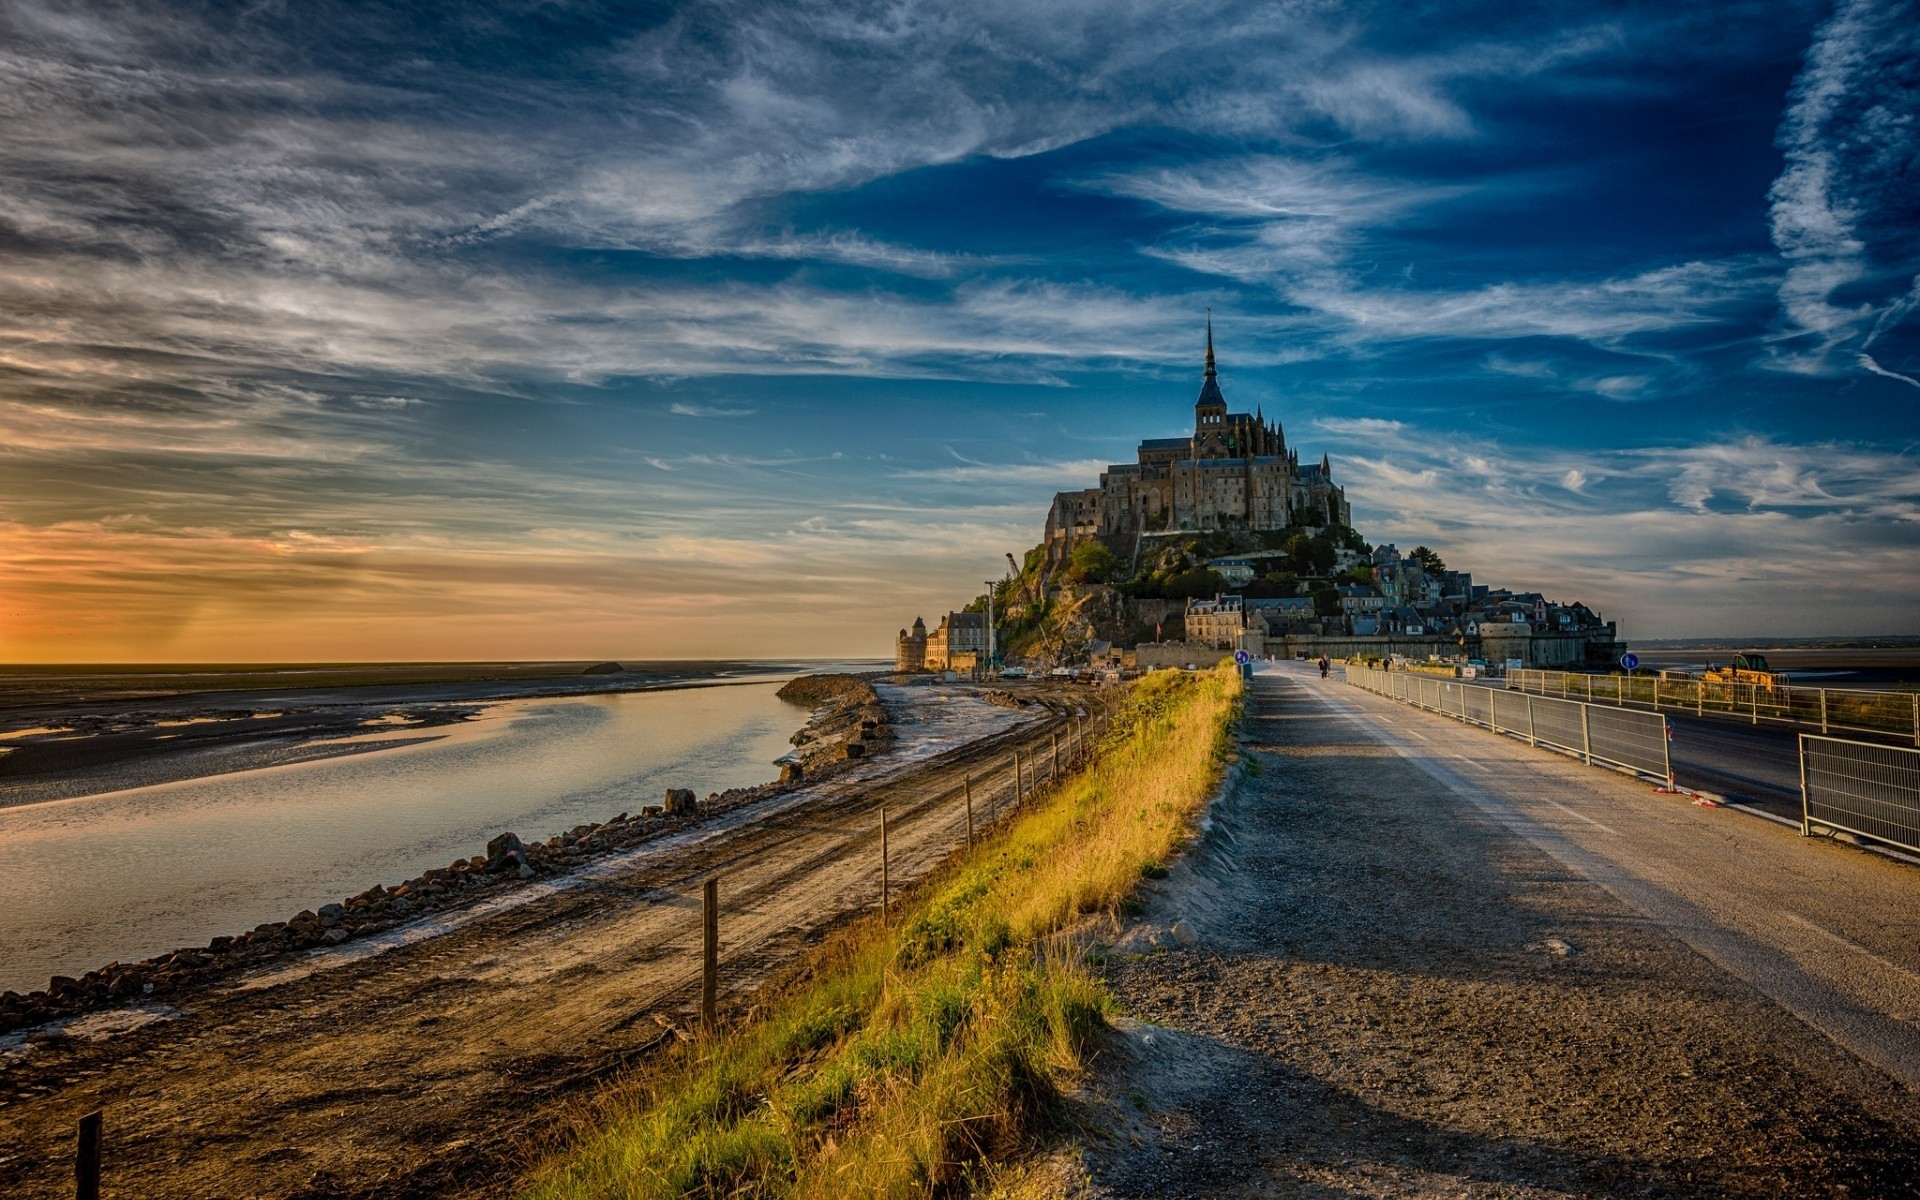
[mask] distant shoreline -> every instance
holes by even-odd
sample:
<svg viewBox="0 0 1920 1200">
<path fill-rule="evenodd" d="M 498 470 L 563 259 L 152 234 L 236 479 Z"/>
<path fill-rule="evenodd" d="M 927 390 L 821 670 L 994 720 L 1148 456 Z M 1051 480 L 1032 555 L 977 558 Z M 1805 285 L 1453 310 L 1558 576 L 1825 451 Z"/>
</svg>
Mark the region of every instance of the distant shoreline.
<svg viewBox="0 0 1920 1200">
<path fill-rule="evenodd" d="M 492 703 L 776 683 L 784 676 L 806 673 L 793 662 L 705 664 L 717 669 L 503 677 L 497 675 L 410 683 L 399 680 L 289 687 L 198 689 L 136 695 L 76 695 L 60 687 L 31 700 L 17 693 L 12 703 L 0 702 L 0 810 L 383 749 L 397 742 L 330 747 L 340 739 L 385 729 L 434 737 L 433 729 L 467 722 Z"/>
</svg>

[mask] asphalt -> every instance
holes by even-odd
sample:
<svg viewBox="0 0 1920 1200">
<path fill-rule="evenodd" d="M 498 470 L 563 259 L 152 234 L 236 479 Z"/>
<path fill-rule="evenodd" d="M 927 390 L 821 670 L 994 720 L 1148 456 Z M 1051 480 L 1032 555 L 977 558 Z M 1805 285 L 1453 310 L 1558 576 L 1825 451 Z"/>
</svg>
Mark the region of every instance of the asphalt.
<svg viewBox="0 0 1920 1200">
<path fill-rule="evenodd" d="M 1799 821 L 1801 808 L 1797 730 L 1775 725 L 1751 725 L 1717 717 L 1698 717 L 1666 711 L 1673 734 L 1670 751 L 1677 786 L 1762 810 L 1774 816 Z M 1490 687 L 1501 686 L 1489 681 L 1467 681 Z"/>
<path fill-rule="evenodd" d="M 1920 868 L 1720 809 L 1705 809 L 1621 775 L 1353 687 L 1337 677 L 1326 682 L 1289 664 L 1280 671 L 1324 706 L 1348 718 L 1484 815 L 1614 896 L 1786 1010 L 1912 1090 L 1920 1090 L 1920 948 L 1913 914 L 1920 895 Z M 1787 735 L 1715 727 L 1720 740 L 1703 739 L 1718 761 Z"/>
</svg>

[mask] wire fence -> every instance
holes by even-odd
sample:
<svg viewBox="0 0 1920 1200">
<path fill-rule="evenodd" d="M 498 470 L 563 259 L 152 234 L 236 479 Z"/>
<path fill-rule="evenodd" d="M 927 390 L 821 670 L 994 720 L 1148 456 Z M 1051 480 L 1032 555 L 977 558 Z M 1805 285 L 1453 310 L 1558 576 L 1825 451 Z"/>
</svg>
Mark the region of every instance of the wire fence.
<svg viewBox="0 0 1920 1200">
<path fill-rule="evenodd" d="M 1507 672 L 1508 689 L 1618 707 L 1638 707 L 1728 717 L 1753 723 L 1772 722 L 1820 729 L 1821 734 L 1838 731 L 1890 734 L 1920 742 L 1920 692 L 1794 687 L 1783 683 L 1775 687 L 1640 675 L 1602 675 L 1527 669 Z"/>
<path fill-rule="evenodd" d="M 1920 750 L 1803 734 L 1800 739 L 1804 834 L 1817 827 L 1848 832 L 1920 853 Z"/>
<path fill-rule="evenodd" d="M 1664 716 L 1639 710 L 1518 693 L 1402 671 L 1389 671 L 1349 664 L 1345 671 L 1347 681 L 1366 690 L 1544 746 L 1573 754 L 1586 762 L 1672 782 L 1668 729 Z"/>
<path fill-rule="evenodd" d="M 1662 714 L 1531 695 L 1404 672 L 1347 664 L 1346 683 L 1498 733 L 1504 733 L 1575 756 L 1584 762 L 1672 782 L 1672 759 L 1668 753 L 1667 720 Z"/>
</svg>

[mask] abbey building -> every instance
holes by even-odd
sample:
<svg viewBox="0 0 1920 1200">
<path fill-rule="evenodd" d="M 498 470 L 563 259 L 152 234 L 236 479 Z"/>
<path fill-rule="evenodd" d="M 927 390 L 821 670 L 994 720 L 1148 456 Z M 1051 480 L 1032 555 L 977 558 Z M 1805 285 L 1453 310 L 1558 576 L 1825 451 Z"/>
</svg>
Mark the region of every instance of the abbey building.
<svg viewBox="0 0 1920 1200">
<path fill-rule="evenodd" d="M 1266 422 L 1262 413 L 1231 413 L 1218 386 L 1210 320 L 1208 321 L 1203 385 L 1195 404 L 1193 436 L 1141 441 L 1136 463 L 1108 466 L 1097 487 L 1057 494 L 1047 519 L 1046 544 L 1049 561 L 1062 562 L 1076 544 L 1090 537 L 1103 540 L 1118 553 L 1129 553 L 1142 535 L 1160 532 L 1231 530 L 1266 531 L 1351 523 L 1343 489 L 1332 482 L 1329 459 L 1301 466 L 1296 452 L 1289 450 L 1279 422 Z"/>
</svg>

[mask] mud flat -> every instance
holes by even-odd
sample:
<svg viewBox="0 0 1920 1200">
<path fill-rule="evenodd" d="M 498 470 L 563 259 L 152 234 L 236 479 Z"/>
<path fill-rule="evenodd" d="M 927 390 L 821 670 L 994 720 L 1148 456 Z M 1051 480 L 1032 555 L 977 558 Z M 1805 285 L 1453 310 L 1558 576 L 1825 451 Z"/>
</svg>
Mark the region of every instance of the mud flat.
<svg viewBox="0 0 1920 1200">
<path fill-rule="evenodd" d="M 753 988 L 826 928 L 879 903 L 877 806 L 889 810 L 893 879 L 902 886 L 926 873 L 965 839 L 959 777 L 970 773 L 981 805 L 1006 804 L 1006 760 L 1016 744 L 1033 753 L 1065 724 L 1066 699 L 1006 708 L 953 688 L 880 684 L 874 692 L 895 719 L 885 752 L 849 760 L 833 775 L 672 825 L 662 817 L 634 817 L 564 834 L 527 881 L 515 870 L 421 877 L 449 898 L 339 945 L 286 946 L 238 968 L 191 968 L 175 991 L 97 1008 L 0 1039 L 0 1164 L 11 1198 L 70 1195 L 72 1126 L 81 1113 L 106 1107 L 108 1175 L 119 1194 L 344 1197 L 504 1194 L 558 1105 L 668 1038 L 681 1036 L 698 968 L 698 883 L 713 873 L 722 877 L 723 986 L 731 996 Z M 392 919 L 394 886 L 343 909 Z M 312 922 L 296 921 L 263 935 L 262 942 L 304 939 Z"/>
<path fill-rule="evenodd" d="M 796 668 L 778 663 L 670 663 L 662 664 L 393 664 L 237 669 L 93 669 L 15 668 L 0 672 L 0 807 L 83 796 L 391 748 L 396 743 L 363 738 L 371 732 L 419 731 L 422 736 L 472 719 L 490 704 L 513 699 L 580 696 L 765 682 L 789 678 Z"/>
</svg>

